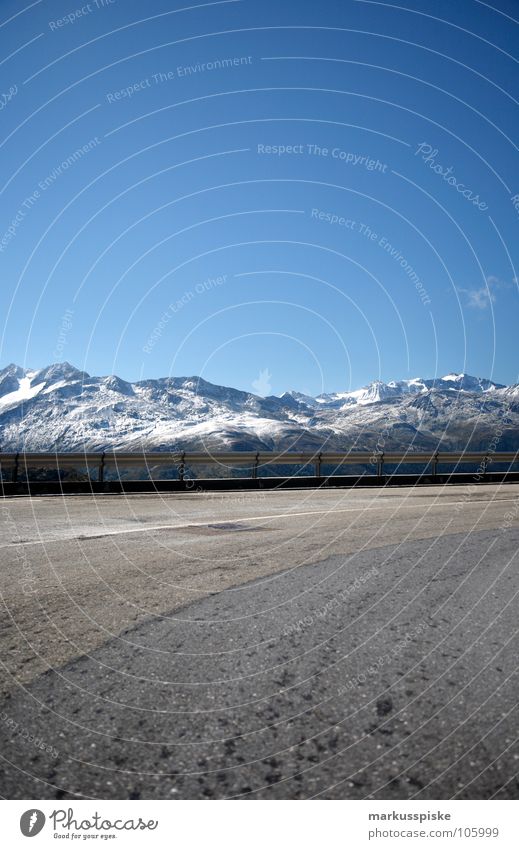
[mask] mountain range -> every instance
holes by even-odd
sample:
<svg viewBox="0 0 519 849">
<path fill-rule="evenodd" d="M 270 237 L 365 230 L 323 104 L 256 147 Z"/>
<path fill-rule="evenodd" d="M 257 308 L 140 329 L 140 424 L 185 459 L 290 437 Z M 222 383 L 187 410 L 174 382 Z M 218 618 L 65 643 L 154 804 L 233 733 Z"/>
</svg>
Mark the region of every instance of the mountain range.
<svg viewBox="0 0 519 849">
<path fill-rule="evenodd" d="M 454 373 L 440 378 L 374 382 L 358 390 L 311 397 L 294 391 L 266 397 L 210 383 L 198 377 L 170 377 L 129 382 L 115 375 L 96 378 L 63 361 L 35 371 L 12 364 L 0 371 L 0 451 L 51 451 L 114 450 L 137 451 L 218 450 L 369 451 L 377 449 L 398 451 L 463 450 L 486 451 L 492 443 L 497 451 L 517 450 L 519 443 L 519 384 L 505 386 L 487 379 Z"/>
</svg>

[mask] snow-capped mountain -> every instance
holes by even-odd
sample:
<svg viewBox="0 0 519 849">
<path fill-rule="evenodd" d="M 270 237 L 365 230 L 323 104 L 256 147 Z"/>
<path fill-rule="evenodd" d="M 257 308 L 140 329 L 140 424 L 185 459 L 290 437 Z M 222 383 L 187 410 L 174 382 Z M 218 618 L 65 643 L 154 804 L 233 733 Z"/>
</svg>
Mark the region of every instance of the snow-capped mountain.
<svg viewBox="0 0 519 849">
<path fill-rule="evenodd" d="M 265 397 L 209 383 L 198 377 L 175 377 L 129 382 L 116 375 L 95 378 L 65 362 L 31 371 L 12 364 L 0 371 L 0 451 L 157 450 L 295 450 L 372 450 L 376 447 L 386 450 L 456 450 L 469 446 L 474 450 L 486 450 L 494 438 L 497 425 L 502 432 L 495 450 L 516 450 L 519 444 L 519 385 L 507 387 L 492 381 L 463 374 L 449 374 L 441 378 L 392 381 L 387 384 L 377 380 L 360 390 L 322 395 L 315 398 L 295 392 Z"/>
</svg>

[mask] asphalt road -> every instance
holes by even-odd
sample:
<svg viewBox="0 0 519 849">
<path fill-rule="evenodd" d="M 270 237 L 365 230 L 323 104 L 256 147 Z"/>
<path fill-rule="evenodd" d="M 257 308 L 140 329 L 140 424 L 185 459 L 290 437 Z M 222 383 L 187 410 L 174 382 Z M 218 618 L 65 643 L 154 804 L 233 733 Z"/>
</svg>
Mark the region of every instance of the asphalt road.
<svg viewBox="0 0 519 849">
<path fill-rule="evenodd" d="M 519 537 L 519 490 L 515 485 L 377 490 L 293 491 L 178 495 L 9 499 L 0 502 L 0 586 L 4 606 L 0 636 L 2 667 L 0 710 L 0 793 L 7 798 L 518 798 L 517 650 Z"/>
</svg>

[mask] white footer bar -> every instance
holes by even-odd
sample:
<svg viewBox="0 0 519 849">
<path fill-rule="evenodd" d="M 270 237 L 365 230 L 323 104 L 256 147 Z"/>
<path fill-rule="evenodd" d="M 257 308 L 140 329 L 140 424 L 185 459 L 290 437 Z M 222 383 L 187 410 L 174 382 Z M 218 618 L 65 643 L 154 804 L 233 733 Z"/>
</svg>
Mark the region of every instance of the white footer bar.
<svg viewBox="0 0 519 849">
<path fill-rule="evenodd" d="M 1 802 L 3 846 L 11 847 L 32 845 L 36 847 L 80 845 L 126 847 L 182 847 L 200 849 L 315 849 L 325 847 L 356 849 L 367 847 L 464 847 L 484 847 L 494 849 L 517 849 L 519 803 L 514 801 L 288 801 L 109 801 L 5 801 Z M 33 845 L 26 841 L 31 837 L 36 838 Z"/>
</svg>

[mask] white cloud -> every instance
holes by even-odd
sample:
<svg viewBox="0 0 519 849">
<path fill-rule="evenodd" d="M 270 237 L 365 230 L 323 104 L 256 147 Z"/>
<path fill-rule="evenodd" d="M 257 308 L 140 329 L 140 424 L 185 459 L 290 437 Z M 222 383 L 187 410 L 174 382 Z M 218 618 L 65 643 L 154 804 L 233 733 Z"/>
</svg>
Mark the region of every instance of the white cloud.
<svg viewBox="0 0 519 849">
<path fill-rule="evenodd" d="M 503 288 L 507 288 L 508 285 L 495 276 L 491 275 L 486 278 L 486 285 L 476 289 L 472 289 L 458 288 L 458 292 L 466 297 L 466 306 L 476 309 L 483 310 L 488 308 L 491 303 L 495 303 L 497 299 L 496 295 L 496 291 Z"/>
</svg>

